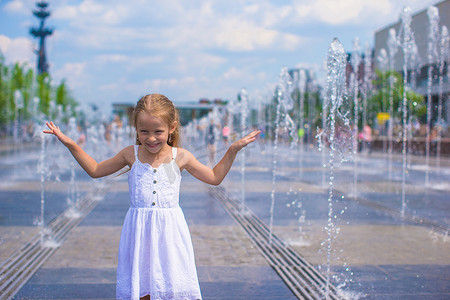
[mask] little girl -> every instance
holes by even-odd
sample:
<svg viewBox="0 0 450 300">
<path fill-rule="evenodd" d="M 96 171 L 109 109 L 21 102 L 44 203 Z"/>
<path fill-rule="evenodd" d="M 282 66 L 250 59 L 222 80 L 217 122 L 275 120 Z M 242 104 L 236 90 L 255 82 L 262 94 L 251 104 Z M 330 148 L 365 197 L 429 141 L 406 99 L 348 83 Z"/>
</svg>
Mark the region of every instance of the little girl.
<svg viewBox="0 0 450 300">
<path fill-rule="evenodd" d="M 136 131 L 136 144 L 125 148 L 112 158 L 98 163 L 73 141 L 61 132 L 54 122 L 46 123 L 49 129 L 44 133 L 53 134 L 66 146 L 83 169 L 92 177 L 96 178 L 109 175 L 126 166 L 130 166 L 129 183 L 130 207 L 125 218 L 119 245 L 116 292 L 117 299 L 149 299 L 192 300 L 201 299 L 191 238 L 183 213 L 179 205 L 179 194 L 181 171 L 185 169 L 196 178 L 206 183 L 216 185 L 220 184 L 230 169 L 238 151 L 256 139 L 260 131 L 254 131 L 231 145 L 220 162 L 212 169 L 199 162 L 189 151 L 179 148 L 179 124 L 177 111 L 174 105 L 167 97 L 157 94 L 151 94 L 139 99 L 134 111 L 134 124 Z"/>
</svg>

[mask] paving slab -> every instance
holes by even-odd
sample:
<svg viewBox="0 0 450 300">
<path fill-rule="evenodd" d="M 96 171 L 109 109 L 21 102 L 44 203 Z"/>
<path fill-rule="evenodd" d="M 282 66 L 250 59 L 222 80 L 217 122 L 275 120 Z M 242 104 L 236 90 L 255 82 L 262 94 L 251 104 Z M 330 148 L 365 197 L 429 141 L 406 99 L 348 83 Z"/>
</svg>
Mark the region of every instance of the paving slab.
<svg viewBox="0 0 450 300">
<path fill-rule="evenodd" d="M 450 178 L 450 160 L 443 159 L 439 170 L 433 162 L 429 168 L 432 185 L 424 186 L 424 157 L 412 157 L 406 184 L 406 213 L 414 218 L 401 218 L 401 156 L 393 155 L 392 179 L 387 177 L 386 155 L 379 153 L 358 156 L 357 191 L 354 195 L 354 166 L 348 163 L 336 168 L 333 207 L 333 217 L 336 235 L 331 236 L 332 248 L 330 264 L 331 280 L 341 288 L 345 299 L 450 299 L 450 242 L 448 235 L 450 208 L 447 204 Z M 329 237 L 327 230 L 329 199 L 326 169 L 321 166 L 321 153 L 305 152 L 303 161 L 299 163 L 297 154 L 280 144 L 279 149 L 275 186 L 271 186 L 273 178 L 271 147 L 267 146 L 265 155 L 253 146 L 246 155 L 245 183 L 241 182 L 240 155 L 223 184 L 227 192 L 235 199 L 245 195 L 244 204 L 268 225 L 273 220 L 273 231 L 323 274 L 326 274 L 327 254 L 324 244 Z M 207 186 L 183 172 L 180 202 L 192 234 L 200 283 L 204 299 L 295 299 L 293 295 L 260 254 L 258 249 L 239 226 L 208 192 Z M 113 299 L 115 295 L 115 275 L 117 264 L 117 252 L 122 223 L 128 207 L 126 175 L 122 175 L 110 186 L 105 197 L 78 227 L 74 228 L 65 242 L 18 293 L 15 299 Z M 28 175 L 36 166 L 23 164 L 17 169 L 11 168 L 13 162 L 0 161 L 0 179 L 14 184 L 1 184 L 0 227 L 0 258 L 7 257 L 36 232 L 35 220 L 39 213 L 40 183 Z M 61 182 L 47 182 L 48 201 L 47 220 L 67 208 L 66 197 L 69 178 L 67 174 L 61 176 Z M 77 168 L 78 188 L 81 193 L 89 190 L 93 182 Z M 15 209 L 14 202 L 17 198 L 27 210 Z M 271 214 L 271 193 L 275 196 L 273 216 Z M 437 223 L 443 231 L 435 231 L 431 223 Z M 28 160 L 33 161 L 36 156 L 30 155 Z"/>
<path fill-rule="evenodd" d="M 406 217 L 401 216 L 401 164 L 395 161 L 393 179 L 389 180 L 387 175 L 386 156 L 362 156 L 358 158 L 357 194 L 353 196 L 355 172 L 353 164 L 345 163 L 334 169 L 333 197 L 330 202 L 327 168 L 320 167 L 321 158 L 319 153 L 305 153 L 304 165 L 284 154 L 290 151 L 281 147 L 278 157 L 275 181 L 271 167 L 273 157 L 269 147 L 263 158 L 253 154 L 246 156 L 246 181 L 242 186 L 240 169 L 233 168 L 225 182 L 226 189 L 237 199 L 241 199 L 241 189 L 245 185 L 245 204 L 266 224 L 274 223 L 273 232 L 293 248 L 302 256 L 325 274 L 327 265 L 330 264 L 332 280 L 349 299 L 359 298 L 370 299 L 439 299 L 450 298 L 450 240 L 448 236 L 450 213 L 447 194 L 450 187 L 448 160 L 444 160 L 439 170 L 434 166 L 430 166 L 433 180 L 441 182 L 438 189 L 435 184 L 424 185 L 424 168 L 412 164 L 406 183 Z M 327 232 L 331 206 L 332 230 Z M 325 249 L 329 238 L 332 245 L 330 254 Z M 414 163 L 423 163 L 423 158 L 412 158 Z M 267 173 L 254 176 L 258 171 Z M 433 225 L 439 225 L 437 231 Z"/>
<path fill-rule="evenodd" d="M 209 193 L 206 186 L 190 176 L 183 173 L 181 200 L 180 201 L 192 235 L 200 285 L 204 299 L 296 299 L 290 290 L 267 263 L 243 230 L 238 226 Z M 127 187 L 117 182 L 112 189 L 80 225 L 72 230 L 69 237 L 48 261 L 38 270 L 27 284 L 20 290 L 14 299 L 111 299 L 115 297 L 115 284 L 117 261 L 117 252 L 123 220 L 129 205 L 127 191 L 118 191 L 117 186 Z"/>
</svg>

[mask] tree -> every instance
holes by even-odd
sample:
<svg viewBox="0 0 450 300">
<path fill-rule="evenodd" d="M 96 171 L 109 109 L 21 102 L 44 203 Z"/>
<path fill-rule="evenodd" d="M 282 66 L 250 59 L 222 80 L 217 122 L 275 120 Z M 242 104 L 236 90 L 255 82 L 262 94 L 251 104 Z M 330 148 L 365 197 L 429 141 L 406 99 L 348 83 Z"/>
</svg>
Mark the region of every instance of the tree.
<svg viewBox="0 0 450 300">
<path fill-rule="evenodd" d="M 51 82 L 49 75 L 46 73 L 41 74 L 37 75 L 37 96 L 40 100 L 40 111 L 44 113 L 45 115 L 49 115 L 50 113 L 51 91 L 51 86 L 50 82 Z"/>
<path fill-rule="evenodd" d="M 28 119 L 31 115 L 30 106 L 33 96 L 34 80 L 34 73 L 32 69 L 28 69 L 24 77 L 24 86 L 23 84 L 22 94 L 24 102 L 24 117 Z"/>
<path fill-rule="evenodd" d="M 376 78 L 373 82 L 373 84 L 376 89 L 372 95 L 368 100 L 368 112 L 372 119 L 375 118 L 378 112 L 389 112 L 389 99 L 390 95 L 389 86 L 389 79 L 392 75 L 394 81 L 393 86 L 393 119 L 400 119 L 402 116 L 401 111 L 402 109 L 403 89 L 404 91 L 403 78 L 400 73 L 393 71 L 388 71 L 384 73 L 379 70 L 376 70 Z M 426 116 L 426 108 L 423 95 L 418 94 L 411 90 L 407 90 L 407 98 L 409 107 L 412 114 L 414 116 L 421 120 Z"/>
<path fill-rule="evenodd" d="M 20 111 L 20 120 L 30 120 L 37 111 L 32 111 L 33 98 L 36 97 L 40 99 L 39 106 L 37 110 L 52 118 L 56 117 L 56 115 L 50 115 L 56 113 L 56 109 L 51 104 L 61 105 L 66 111 L 68 106 L 75 107 L 78 105 L 71 95 L 64 78 L 57 87 L 52 86 L 50 77 L 47 73 L 41 74 L 36 76 L 32 69 L 25 64 L 16 63 L 12 66 L 6 65 L 4 57 L 0 51 L 0 128 L 4 131 L 7 127 L 6 125 L 13 120 L 18 117 L 14 99 L 16 91 L 20 91 L 23 98 L 23 107 Z"/>
<path fill-rule="evenodd" d="M 4 58 L 2 54 L 0 52 L 0 124 L 6 124 L 7 121 L 9 117 L 9 89 L 8 85 L 9 85 L 8 79 L 9 73 L 9 69 L 4 63 Z"/>
<path fill-rule="evenodd" d="M 56 89 L 56 95 L 55 100 L 56 98 L 56 104 L 62 106 L 64 111 L 68 111 L 67 110 L 69 106 L 72 110 L 72 114 L 74 112 L 73 108 L 77 106 L 78 104 L 72 97 L 69 90 L 68 90 L 65 79 L 63 79 Z"/>
</svg>

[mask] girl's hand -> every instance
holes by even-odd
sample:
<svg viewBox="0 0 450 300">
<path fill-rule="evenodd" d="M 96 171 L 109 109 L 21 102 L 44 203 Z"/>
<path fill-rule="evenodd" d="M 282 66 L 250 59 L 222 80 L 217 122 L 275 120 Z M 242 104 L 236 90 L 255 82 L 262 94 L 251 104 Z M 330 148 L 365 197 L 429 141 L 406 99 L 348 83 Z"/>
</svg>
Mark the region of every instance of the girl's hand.
<svg viewBox="0 0 450 300">
<path fill-rule="evenodd" d="M 57 126 L 52 122 L 46 122 L 46 124 L 50 130 L 44 130 L 43 132 L 48 134 L 52 134 L 54 135 L 65 145 L 71 141 L 71 139 L 69 138 L 61 132 L 60 128 Z"/>
<path fill-rule="evenodd" d="M 252 142 L 256 140 L 256 137 L 262 132 L 259 130 L 251 132 L 251 133 L 232 144 L 233 149 L 237 152 Z"/>
</svg>

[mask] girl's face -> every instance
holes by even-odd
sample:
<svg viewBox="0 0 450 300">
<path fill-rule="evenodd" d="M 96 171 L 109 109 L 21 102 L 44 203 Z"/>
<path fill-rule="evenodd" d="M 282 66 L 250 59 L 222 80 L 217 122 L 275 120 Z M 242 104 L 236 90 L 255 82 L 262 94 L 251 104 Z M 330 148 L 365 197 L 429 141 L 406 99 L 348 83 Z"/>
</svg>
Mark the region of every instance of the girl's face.
<svg viewBox="0 0 450 300">
<path fill-rule="evenodd" d="M 153 153 L 157 153 L 167 145 L 167 141 L 169 136 L 175 129 L 176 124 L 170 128 L 167 123 L 160 118 L 145 112 L 140 112 L 137 116 L 136 128 L 139 141 L 149 152 Z"/>
</svg>

